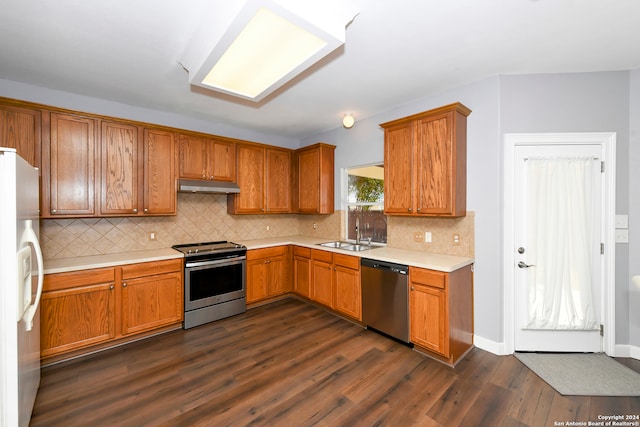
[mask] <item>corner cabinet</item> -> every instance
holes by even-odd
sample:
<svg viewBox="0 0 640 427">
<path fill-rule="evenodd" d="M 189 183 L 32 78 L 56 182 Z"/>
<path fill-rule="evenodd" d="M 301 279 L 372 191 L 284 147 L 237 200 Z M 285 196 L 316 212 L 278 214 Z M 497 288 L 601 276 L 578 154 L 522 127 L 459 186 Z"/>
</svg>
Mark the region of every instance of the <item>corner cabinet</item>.
<svg viewBox="0 0 640 427">
<path fill-rule="evenodd" d="M 385 203 L 384 210 L 387 215 L 437 216 L 460 217 L 466 215 L 466 118 L 472 111 L 460 103 L 456 103 L 379 125 L 384 129 L 384 162 L 385 166 L 384 197 Z"/>
<path fill-rule="evenodd" d="M 414 267 L 409 267 L 409 300 L 410 340 L 419 349 L 449 364 L 453 365 L 473 347 L 473 287 L 472 266 L 467 266 L 453 272 L 447 273 Z"/>
<path fill-rule="evenodd" d="M 319 143 L 299 149 L 294 152 L 294 181 L 295 185 L 294 196 L 294 212 L 304 214 L 329 214 L 334 213 L 334 156 L 335 146 L 323 143 Z"/>
<path fill-rule="evenodd" d="M 45 275 L 41 306 L 41 359 L 70 357 L 109 346 L 135 338 L 139 338 L 167 328 L 174 328 L 180 325 L 183 319 L 183 259 L 176 259 L 138 263 L 121 266 Z"/>
<path fill-rule="evenodd" d="M 34 167 L 40 167 L 41 127 L 41 111 L 29 108 L 24 108 L 19 105 L 0 105 L 0 146 L 11 148 L 15 148 L 17 153 Z"/>
<path fill-rule="evenodd" d="M 291 194 L 291 151 L 287 149 L 278 149 L 274 147 L 267 147 L 256 144 L 237 144 L 237 182 L 240 189 L 240 194 L 228 195 L 228 214 L 269 214 L 292 213 Z"/>
</svg>

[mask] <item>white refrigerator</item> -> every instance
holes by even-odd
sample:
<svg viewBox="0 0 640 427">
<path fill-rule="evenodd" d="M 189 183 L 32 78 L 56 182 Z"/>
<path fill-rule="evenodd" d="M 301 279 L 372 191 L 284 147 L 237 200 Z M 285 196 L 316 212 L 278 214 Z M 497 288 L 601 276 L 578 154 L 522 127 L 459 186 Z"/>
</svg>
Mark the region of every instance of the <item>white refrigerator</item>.
<svg viewBox="0 0 640 427">
<path fill-rule="evenodd" d="M 17 155 L 14 149 L 0 147 L 0 415 L 0 427 L 28 426 L 40 381 L 40 318 L 38 309 L 43 283 L 43 261 L 38 241 L 39 223 L 39 186 L 38 171 Z"/>
</svg>

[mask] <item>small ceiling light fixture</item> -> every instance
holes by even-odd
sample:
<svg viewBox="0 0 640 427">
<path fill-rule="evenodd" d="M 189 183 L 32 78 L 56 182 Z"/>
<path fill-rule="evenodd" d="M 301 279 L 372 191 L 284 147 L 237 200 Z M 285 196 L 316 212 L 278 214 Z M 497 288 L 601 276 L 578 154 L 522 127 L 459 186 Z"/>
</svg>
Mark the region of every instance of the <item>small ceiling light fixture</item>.
<svg viewBox="0 0 640 427">
<path fill-rule="evenodd" d="M 185 66 L 188 71 L 191 84 L 249 100 L 259 102 L 299 74 L 345 43 L 346 25 L 358 14 L 343 5 L 349 2 L 282 0 L 247 0 L 239 10 L 226 13 L 233 19 L 222 35 L 218 34 L 218 42 L 213 48 L 209 47 L 204 50 L 199 46 L 190 50 L 199 52 L 194 59 L 188 57 Z M 217 40 L 210 34 L 204 34 L 200 31 L 193 41 L 202 45 L 202 39 Z M 235 7 L 243 2 L 233 1 L 228 7 Z M 208 26 L 226 27 L 210 22 Z M 205 33 L 215 31 L 207 28 Z"/>
<path fill-rule="evenodd" d="M 343 120 L 343 126 L 348 129 L 349 129 L 354 126 L 355 120 L 352 114 L 350 113 L 348 113 L 344 115 Z"/>
</svg>

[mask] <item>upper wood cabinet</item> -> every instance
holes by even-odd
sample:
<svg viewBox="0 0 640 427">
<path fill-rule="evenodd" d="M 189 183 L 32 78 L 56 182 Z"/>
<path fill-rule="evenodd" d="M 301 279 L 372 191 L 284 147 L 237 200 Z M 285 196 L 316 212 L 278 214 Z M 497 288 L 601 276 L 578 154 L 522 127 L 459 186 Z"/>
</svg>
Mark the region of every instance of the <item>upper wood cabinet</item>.
<svg viewBox="0 0 640 427">
<path fill-rule="evenodd" d="M 41 127 L 41 113 L 39 110 L 20 107 L 16 106 L 0 105 L 0 145 L 4 147 L 15 148 L 18 155 L 35 167 L 40 167 Z"/>
<path fill-rule="evenodd" d="M 466 118 L 472 111 L 460 103 L 456 103 L 383 124 L 385 141 L 384 146 L 385 179 L 384 184 L 385 213 L 389 215 L 413 215 L 458 217 L 466 215 Z"/>
<path fill-rule="evenodd" d="M 47 134 L 42 150 L 43 154 L 42 217 L 70 217 L 158 215 L 174 215 L 176 211 L 176 155 L 175 133 L 163 130 L 140 127 L 128 122 L 110 121 L 77 115 L 50 112 L 44 116 L 48 119 Z"/>
<path fill-rule="evenodd" d="M 182 134 L 179 138 L 179 178 L 213 180 L 235 182 L 236 178 L 236 151 L 234 142 L 217 139 L 213 139 L 202 136 L 190 135 Z"/>
<path fill-rule="evenodd" d="M 234 214 L 265 214 L 288 213 L 292 212 L 291 203 L 291 150 L 281 149 L 254 144 L 237 144 L 237 181 L 241 193 L 228 196 L 228 212 Z"/>
<path fill-rule="evenodd" d="M 294 209 L 295 213 L 314 214 L 330 214 L 334 212 L 334 156 L 335 146 L 323 143 L 319 143 L 294 151 Z"/>
<path fill-rule="evenodd" d="M 138 161 L 139 157 L 139 148 L 138 127 L 122 123 L 103 121 L 101 125 L 101 146 L 100 175 L 101 180 L 100 199 L 100 211 L 101 215 L 120 214 L 137 214 L 139 209 L 139 186 L 140 182 L 138 172 L 141 168 Z"/>
<path fill-rule="evenodd" d="M 49 138 L 45 138 L 43 146 L 43 200 L 41 212 L 42 217 L 69 216 L 96 216 L 95 198 L 96 178 L 95 168 L 99 154 L 96 135 L 97 121 L 91 118 L 67 114 L 51 113 L 48 131 Z"/>
<path fill-rule="evenodd" d="M 175 133 L 164 130 L 145 128 L 143 132 L 143 169 L 144 173 L 143 188 L 143 215 L 175 215 L 177 202 L 176 171 L 176 154 Z"/>
</svg>

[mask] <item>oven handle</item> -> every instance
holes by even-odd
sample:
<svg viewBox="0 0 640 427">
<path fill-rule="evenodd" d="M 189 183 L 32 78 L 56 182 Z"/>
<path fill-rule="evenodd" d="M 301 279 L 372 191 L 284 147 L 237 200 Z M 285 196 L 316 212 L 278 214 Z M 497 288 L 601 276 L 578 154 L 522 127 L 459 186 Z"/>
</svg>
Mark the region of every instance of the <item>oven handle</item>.
<svg viewBox="0 0 640 427">
<path fill-rule="evenodd" d="M 196 262 L 188 262 L 185 264 L 185 268 L 188 268 L 204 266 L 217 266 L 229 264 L 229 265 L 237 263 L 246 260 L 246 256 L 234 256 L 228 258 L 216 260 L 211 260 Z"/>
</svg>

